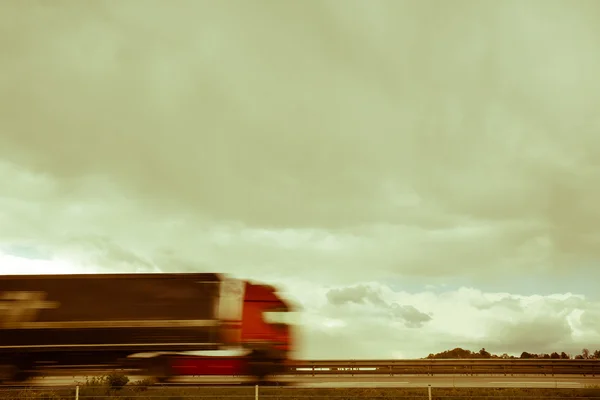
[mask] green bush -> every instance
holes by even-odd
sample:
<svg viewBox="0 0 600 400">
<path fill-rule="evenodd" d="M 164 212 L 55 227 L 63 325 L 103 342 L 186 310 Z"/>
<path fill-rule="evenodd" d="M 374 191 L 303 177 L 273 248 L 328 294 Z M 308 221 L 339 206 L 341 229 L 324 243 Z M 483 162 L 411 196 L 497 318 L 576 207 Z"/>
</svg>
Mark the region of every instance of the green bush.
<svg viewBox="0 0 600 400">
<path fill-rule="evenodd" d="M 129 378 L 125 374 L 118 372 L 112 372 L 104 378 L 107 386 L 111 389 L 117 390 L 121 389 L 129 383 Z"/>
<path fill-rule="evenodd" d="M 156 383 L 153 379 L 149 378 L 146 378 L 141 380 L 133 382 L 130 383 L 134 390 L 139 391 L 144 391 L 148 390 L 148 387 L 152 386 Z"/>
</svg>

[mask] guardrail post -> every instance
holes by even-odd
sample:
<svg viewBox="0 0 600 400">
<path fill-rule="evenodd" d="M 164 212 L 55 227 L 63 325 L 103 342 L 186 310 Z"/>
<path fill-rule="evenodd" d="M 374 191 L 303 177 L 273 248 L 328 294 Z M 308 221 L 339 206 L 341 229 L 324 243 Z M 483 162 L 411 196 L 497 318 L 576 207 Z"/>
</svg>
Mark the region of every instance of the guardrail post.
<svg viewBox="0 0 600 400">
<path fill-rule="evenodd" d="M 259 398 L 259 385 L 255 385 L 255 400 L 258 400 Z"/>
<path fill-rule="evenodd" d="M 75 395 L 75 400 L 79 400 L 79 385 L 76 386 Z"/>
<path fill-rule="evenodd" d="M 428 399 L 431 400 L 432 400 L 432 389 L 430 383 L 428 386 Z"/>
</svg>

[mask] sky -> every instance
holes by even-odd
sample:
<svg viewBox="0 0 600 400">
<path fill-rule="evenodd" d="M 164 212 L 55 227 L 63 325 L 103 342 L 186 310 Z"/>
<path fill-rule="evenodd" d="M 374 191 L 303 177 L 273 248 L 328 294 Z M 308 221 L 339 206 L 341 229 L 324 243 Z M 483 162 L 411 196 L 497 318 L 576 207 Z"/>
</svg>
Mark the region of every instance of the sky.
<svg viewBox="0 0 600 400">
<path fill-rule="evenodd" d="M 600 4 L 596 1 L 384 1 L 161 1 L 145 0 L 84 2 L 79 1 L 3 1 L 0 24 L 0 273 L 218 272 L 278 285 L 286 296 L 303 308 L 297 333 L 299 358 L 415 358 L 457 347 L 509 354 L 561 351 L 579 354 L 582 348 L 600 349 L 600 206 L 600 134 Z"/>
</svg>

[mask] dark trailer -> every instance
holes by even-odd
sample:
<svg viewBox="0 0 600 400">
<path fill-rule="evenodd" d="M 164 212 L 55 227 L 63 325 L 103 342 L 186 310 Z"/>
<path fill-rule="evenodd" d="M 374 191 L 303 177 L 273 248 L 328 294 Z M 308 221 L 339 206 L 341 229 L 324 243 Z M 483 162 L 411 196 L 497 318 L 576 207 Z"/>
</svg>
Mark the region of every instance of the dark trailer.
<svg viewBox="0 0 600 400">
<path fill-rule="evenodd" d="M 221 340 L 217 313 L 222 277 L 218 274 L 201 273 L 167 274 L 33 275 L 0 275 L 0 368 L 16 367 L 20 370 L 29 369 L 39 362 L 64 365 L 106 364 L 136 353 L 166 351 L 211 350 L 219 347 Z"/>
</svg>

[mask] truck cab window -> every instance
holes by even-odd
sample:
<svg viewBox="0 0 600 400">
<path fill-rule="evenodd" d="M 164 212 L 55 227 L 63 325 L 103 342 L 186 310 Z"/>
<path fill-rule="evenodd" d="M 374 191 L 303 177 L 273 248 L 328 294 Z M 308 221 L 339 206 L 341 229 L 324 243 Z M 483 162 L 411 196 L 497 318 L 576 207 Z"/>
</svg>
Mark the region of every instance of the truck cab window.
<svg viewBox="0 0 600 400">
<path fill-rule="evenodd" d="M 286 308 L 276 308 L 263 312 L 263 320 L 267 323 L 271 325 L 280 326 L 285 326 L 296 325 L 297 321 L 296 322 L 297 317 L 295 312 L 291 312 Z"/>
</svg>

